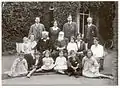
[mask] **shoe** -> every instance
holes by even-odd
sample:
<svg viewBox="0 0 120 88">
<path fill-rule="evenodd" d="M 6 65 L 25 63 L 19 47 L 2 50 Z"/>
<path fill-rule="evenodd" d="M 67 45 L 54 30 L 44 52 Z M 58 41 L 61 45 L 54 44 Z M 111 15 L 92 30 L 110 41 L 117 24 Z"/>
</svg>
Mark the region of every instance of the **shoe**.
<svg viewBox="0 0 120 88">
<path fill-rule="evenodd" d="M 72 76 L 72 74 L 71 73 L 67 73 L 68 76 Z"/>
<path fill-rule="evenodd" d="M 28 78 L 30 78 L 30 75 L 25 76 Z"/>
<path fill-rule="evenodd" d="M 64 71 L 58 71 L 58 73 L 62 74 L 66 74 L 65 73 Z"/>
<path fill-rule="evenodd" d="M 79 75 L 75 75 L 74 77 L 77 78 L 79 78 Z"/>
</svg>

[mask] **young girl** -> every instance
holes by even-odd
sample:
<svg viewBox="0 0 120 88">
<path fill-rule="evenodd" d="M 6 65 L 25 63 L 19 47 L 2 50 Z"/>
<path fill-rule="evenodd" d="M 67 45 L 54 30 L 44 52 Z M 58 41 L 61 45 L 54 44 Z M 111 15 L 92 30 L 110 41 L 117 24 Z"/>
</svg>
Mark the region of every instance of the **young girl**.
<svg viewBox="0 0 120 88">
<path fill-rule="evenodd" d="M 45 71 L 49 71 L 53 69 L 55 65 L 54 64 L 53 65 L 54 61 L 52 57 L 50 57 L 50 51 L 48 50 L 45 51 L 45 56 L 42 60 L 43 65 L 42 65 L 40 69 L 36 70 L 38 71 L 45 70 Z"/>
<path fill-rule="evenodd" d="M 91 50 L 88 50 L 87 53 L 87 55 L 83 58 L 82 63 L 83 68 L 82 75 L 86 77 L 104 77 L 112 79 L 114 78 L 111 76 L 104 75 L 99 73 L 99 65 L 96 59 L 94 58 Z"/>
<path fill-rule="evenodd" d="M 27 69 L 28 71 L 28 67 L 27 62 L 24 58 L 24 57 L 23 53 L 19 53 L 18 58 L 15 59 L 12 66 L 10 71 L 9 72 L 5 72 L 9 75 L 7 76 L 13 77 L 26 75 L 28 73 Z"/>
<path fill-rule="evenodd" d="M 68 55 L 69 55 L 71 50 L 74 50 L 76 53 L 78 49 L 77 47 L 77 43 L 76 45 L 74 36 L 72 36 L 69 43 L 68 43 L 67 47 Z"/>
<path fill-rule="evenodd" d="M 68 59 L 68 71 L 67 71 L 69 76 L 74 75 L 77 79 L 79 76 L 80 74 L 81 76 L 82 72 L 82 60 L 81 62 L 77 56 L 76 57 L 76 52 L 73 50 L 71 50 L 70 53 L 70 57 Z"/>
<path fill-rule="evenodd" d="M 65 57 L 63 55 L 63 51 L 60 51 L 59 53 L 59 57 L 56 58 L 55 65 L 54 69 L 58 72 L 64 74 L 64 71 L 67 70 L 67 61 Z"/>
</svg>

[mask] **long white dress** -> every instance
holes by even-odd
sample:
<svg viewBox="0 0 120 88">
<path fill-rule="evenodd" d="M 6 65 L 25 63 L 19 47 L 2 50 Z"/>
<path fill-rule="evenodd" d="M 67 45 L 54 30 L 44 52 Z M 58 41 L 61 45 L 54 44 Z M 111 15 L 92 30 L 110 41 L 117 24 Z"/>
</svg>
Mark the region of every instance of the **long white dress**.
<svg viewBox="0 0 120 88">
<path fill-rule="evenodd" d="M 63 70 L 61 69 L 66 70 L 67 68 L 67 61 L 65 57 L 57 57 L 55 62 L 55 66 L 54 69 L 57 70 Z"/>
<path fill-rule="evenodd" d="M 99 73 L 99 65 L 97 61 L 93 56 L 90 58 L 88 58 L 85 56 L 82 61 L 83 67 L 83 71 L 82 72 L 83 76 L 90 77 L 98 77 L 102 75 Z"/>
<path fill-rule="evenodd" d="M 47 57 L 49 58 L 45 57 L 41 60 L 43 61 L 43 66 L 40 68 L 44 70 L 49 70 L 53 69 L 55 65 L 53 64 L 54 62 L 53 58 L 49 57 Z"/>
<path fill-rule="evenodd" d="M 24 59 L 20 60 L 18 57 L 17 59 L 14 60 L 16 61 L 14 61 L 10 71 L 4 73 L 8 74 L 8 75 L 13 77 L 27 74 L 29 72 L 27 71 L 28 69 L 27 61 Z"/>
</svg>

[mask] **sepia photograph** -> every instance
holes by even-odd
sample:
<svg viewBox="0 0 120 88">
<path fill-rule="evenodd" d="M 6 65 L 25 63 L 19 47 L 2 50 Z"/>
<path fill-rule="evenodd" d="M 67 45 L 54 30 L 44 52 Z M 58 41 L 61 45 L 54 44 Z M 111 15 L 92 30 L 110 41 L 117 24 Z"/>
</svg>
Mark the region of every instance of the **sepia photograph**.
<svg viewBox="0 0 120 88">
<path fill-rule="evenodd" d="M 2 58 L 1 62 L 2 66 L 2 74 L 1 72 L 2 80 L 2 86 L 118 86 L 118 1 L 58 1 L 43 1 L 19 2 L 17 1 L 13 2 L 1 1 L 1 7 L 2 17 L 1 15 L 2 38 L 1 42 L 2 46 Z"/>
</svg>

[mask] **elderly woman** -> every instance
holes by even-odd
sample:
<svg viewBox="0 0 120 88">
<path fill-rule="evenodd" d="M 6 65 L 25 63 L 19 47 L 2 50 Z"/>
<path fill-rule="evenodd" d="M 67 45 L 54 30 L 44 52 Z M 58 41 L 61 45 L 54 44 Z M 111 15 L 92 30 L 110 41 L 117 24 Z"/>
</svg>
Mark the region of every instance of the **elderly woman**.
<svg viewBox="0 0 120 88">
<path fill-rule="evenodd" d="M 67 49 L 68 39 L 64 37 L 64 32 L 60 31 L 58 37 L 55 42 L 54 46 L 54 50 L 53 53 L 56 54 L 57 57 L 59 51 L 63 50 L 63 51 L 66 57 L 67 50 L 66 47 Z"/>
</svg>

